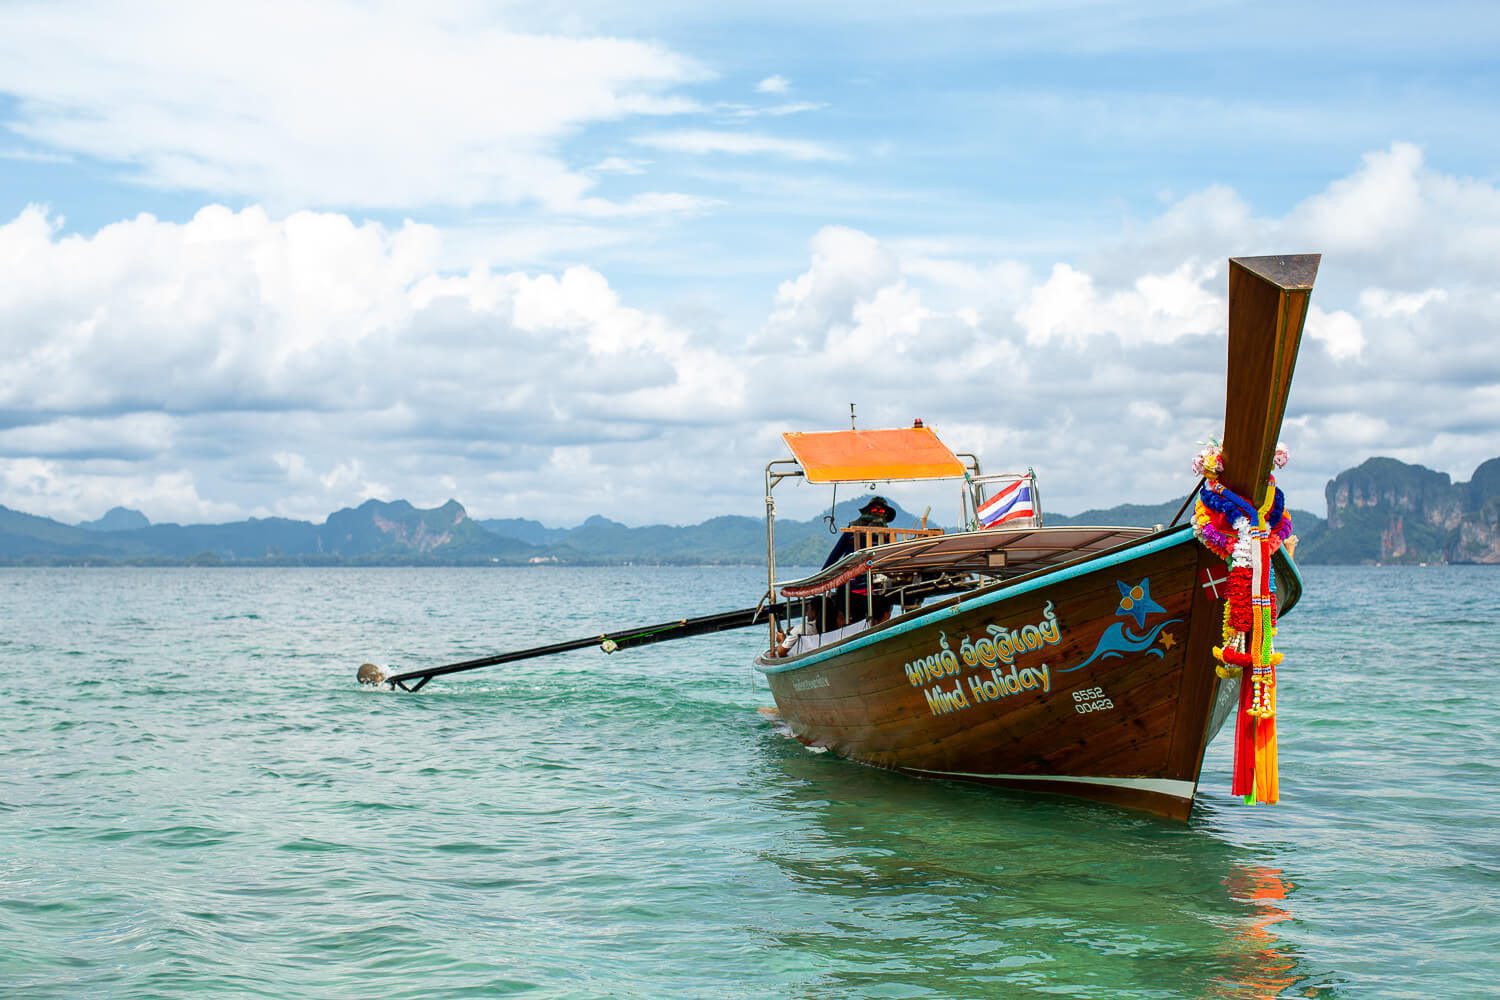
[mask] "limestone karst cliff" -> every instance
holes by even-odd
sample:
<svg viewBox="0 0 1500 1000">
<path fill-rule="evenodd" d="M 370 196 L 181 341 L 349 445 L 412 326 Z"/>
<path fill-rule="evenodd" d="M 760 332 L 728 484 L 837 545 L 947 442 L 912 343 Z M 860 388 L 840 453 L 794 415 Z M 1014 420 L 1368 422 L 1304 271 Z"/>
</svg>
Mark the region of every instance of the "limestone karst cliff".
<svg viewBox="0 0 1500 1000">
<path fill-rule="evenodd" d="M 1492 459 L 1480 465 L 1469 482 L 1454 483 L 1447 474 L 1388 458 L 1373 458 L 1331 480 L 1326 487 L 1327 529 L 1298 552 L 1299 561 L 1341 563 L 1380 562 L 1429 562 L 1500 563 L 1500 459 Z"/>
</svg>

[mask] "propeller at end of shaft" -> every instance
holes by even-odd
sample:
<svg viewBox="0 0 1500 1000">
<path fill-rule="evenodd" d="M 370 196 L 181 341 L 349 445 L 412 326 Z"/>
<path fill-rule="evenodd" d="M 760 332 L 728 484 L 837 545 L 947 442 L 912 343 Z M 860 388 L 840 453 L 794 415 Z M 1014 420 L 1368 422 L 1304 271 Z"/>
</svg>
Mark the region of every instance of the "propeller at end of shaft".
<svg viewBox="0 0 1500 1000">
<path fill-rule="evenodd" d="M 375 664 L 366 662 L 359 667 L 357 673 L 357 679 L 360 684 L 371 686 L 378 686 L 384 684 L 388 678 L 384 669 Z"/>
</svg>

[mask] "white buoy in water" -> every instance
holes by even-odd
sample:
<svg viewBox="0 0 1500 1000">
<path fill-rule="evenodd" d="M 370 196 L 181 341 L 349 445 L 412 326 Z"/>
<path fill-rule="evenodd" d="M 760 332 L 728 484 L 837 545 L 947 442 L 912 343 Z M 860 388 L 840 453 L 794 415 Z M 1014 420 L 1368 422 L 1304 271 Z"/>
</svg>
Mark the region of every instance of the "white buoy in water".
<svg viewBox="0 0 1500 1000">
<path fill-rule="evenodd" d="M 359 667 L 357 673 L 357 679 L 360 684 L 371 686 L 378 686 L 385 683 L 387 675 L 383 668 L 375 664 L 366 662 Z"/>
</svg>

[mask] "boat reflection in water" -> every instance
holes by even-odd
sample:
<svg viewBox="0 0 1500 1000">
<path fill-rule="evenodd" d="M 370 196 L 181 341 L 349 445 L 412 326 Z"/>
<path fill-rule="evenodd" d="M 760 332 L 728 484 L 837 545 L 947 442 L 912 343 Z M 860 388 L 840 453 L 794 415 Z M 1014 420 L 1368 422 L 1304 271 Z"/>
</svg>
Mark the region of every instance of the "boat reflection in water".
<svg viewBox="0 0 1500 1000">
<path fill-rule="evenodd" d="M 1276 997 L 1298 984 L 1296 963 L 1273 931 L 1275 924 L 1293 918 L 1285 904 L 1294 885 L 1285 879 L 1280 869 L 1257 865 L 1236 866 L 1225 882 L 1233 898 L 1254 907 L 1254 917 L 1237 935 L 1236 946 L 1228 956 L 1235 971 L 1222 982 L 1215 984 L 1215 991 L 1209 995 L 1233 996 Z"/>
<path fill-rule="evenodd" d="M 783 815 L 784 834 L 765 856 L 785 874 L 780 921 L 757 929 L 778 959 L 806 977 L 806 996 L 1011 996 L 1039 990 L 1062 996 L 1275 996 L 1311 976 L 1302 955 L 1274 935 L 1277 922 L 1290 918 L 1289 887 L 1259 848 L 1235 845 L 1199 825 L 1180 825 L 1095 803 L 907 779 L 887 771 L 855 767 L 768 733 L 760 750 L 772 806 Z"/>
</svg>

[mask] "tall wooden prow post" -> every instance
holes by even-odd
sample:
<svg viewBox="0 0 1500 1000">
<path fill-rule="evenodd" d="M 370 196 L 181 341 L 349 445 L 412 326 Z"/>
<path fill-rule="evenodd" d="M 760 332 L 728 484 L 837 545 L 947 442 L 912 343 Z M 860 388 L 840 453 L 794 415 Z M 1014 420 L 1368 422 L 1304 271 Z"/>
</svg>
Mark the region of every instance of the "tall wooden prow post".
<svg viewBox="0 0 1500 1000">
<path fill-rule="evenodd" d="M 1228 382 L 1220 482 L 1259 507 L 1266 497 L 1267 475 L 1272 466 L 1309 301 L 1321 254 L 1230 258 L 1228 281 Z"/>
<path fill-rule="evenodd" d="M 1312 289 L 1321 254 L 1233 258 L 1229 260 L 1227 390 L 1219 483 L 1259 507 L 1263 504 Z M 1212 731 L 1207 722 L 1219 689 L 1210 651 L 1222 641 L 1219 597 L 1199 588 L 1187 642 L 1192 660 L 1201 667 L 1185 671 L 1178 699 L 1201 710 L 1180 712 L 1172 741 L 1173 777 L 1196 783 Z M 1200 554 L 1200 570 L 1223 562 L 1205 548 Z"/>
</svg>

